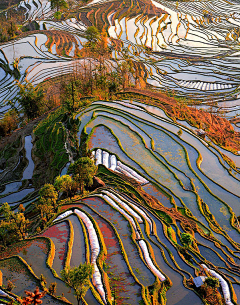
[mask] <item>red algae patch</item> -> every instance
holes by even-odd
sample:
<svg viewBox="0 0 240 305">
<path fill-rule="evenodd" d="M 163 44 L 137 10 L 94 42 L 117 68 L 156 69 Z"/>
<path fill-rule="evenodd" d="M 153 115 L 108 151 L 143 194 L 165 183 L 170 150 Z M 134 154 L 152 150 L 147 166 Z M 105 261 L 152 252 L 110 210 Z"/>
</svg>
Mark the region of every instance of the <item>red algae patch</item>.
<svg viewBox="0 0 240 305">
<path fill-rule="evenodd" d="M 58 272 L 63 268 L 65 259 L 67 252 L 67 244 L 69 237 L 69 226 L 67 220 L 52 226 L 39 236 L 49 237 L 54 242 L 55 246 L 55 256 L 53 264 L 53 268 Z"/>
</svg>

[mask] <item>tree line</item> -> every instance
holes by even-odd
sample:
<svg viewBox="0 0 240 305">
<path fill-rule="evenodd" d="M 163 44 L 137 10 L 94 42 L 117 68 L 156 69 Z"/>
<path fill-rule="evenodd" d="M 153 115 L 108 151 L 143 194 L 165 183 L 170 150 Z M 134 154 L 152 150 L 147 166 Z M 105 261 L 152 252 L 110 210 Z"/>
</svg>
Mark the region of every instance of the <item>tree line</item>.
<svg viewBox="0 0 240 305">
<path fill-rule="evenodd" d="M 87 99 L 82 98 L 92 96 L 98 99 L 109 99 L 114 98 L 114 94 L 128 87 L 140 85 L 143 89 L 145 85 L 144 78 L 139 67 L 133 61 L 127 49 L 117 45 L 114 41 L 110 41 L 105 31 L 99 32 L 96 27 L 92 26 L 86 30 L 85 36 L 87 40 L 83 47 L 78 54 L 79 59 L 77 59 L 72 73 L 50 81 L 34 86 L 26 81 L 24 84 L 16 81 L 19 91 L 19 95 L 17 98 L 17 102 L 20 108 L 15 108 L 15 101 L 6 101 L 11 107 L 0 121 L 0 138 L 9 134 L 18 127 L 24 126 L 27 122 L 60 105 L 65 108 L 70 115 L 87 105 Z M 117 62 L 112 60 L 112 51 L 122 53 L 122 60 Z M 55 89 L 58 88 L 58 93 L 50 93 L 51 89 Z"/>
<path fill-rule="evenodd" d="M 33 234 L 42 232 L 40 231 L 47 227 L 47 222 L 53 218 L 60 210 L 60 205 L 63 198 L 73 197 L 75 194 L 86 195 L 86 187 L 93 185 L 93 178 L 97 171 L 97 167 L 94 163 L 94 160 L 89 157 L 81 157 L 69 166 L 67 175 L 60 176 L 56 177 L 54 184 L 45 184 L 39 191 L 39 197 L 37 201 L 33 203 L 34 207 L 32 214 L 36 212 L 39 219 L 37 222 L 37 227 Z M 28 219 L 25 214 L 25 209 L 22 204 L 19 207 L 17 212 L 13 212 L 9 204 L 5 202 L 0 209 L 0 214 L 3 218 L 0 222 L 0 247 L 2 252 L 8 247 L 28 237 L 30 231 L 30 227 L 34 223 Z M 65 282 L 66 286 L 74 290 L 74 294 L 77 300 L 78 304 L 82 301 L 89 287 L 94 270 L 93 264 L 85 263 L 78 266 L 72 267 L 67 267 L 61 271 L 61 279 Z M 12 301 L 11 305 L 24 304 L 22 305 L 38 304 L 42 304 L 41 298 L 48 292 L 54 296 L 56 293 L 56 283 L 51 283 L 48 290 L 46 287 L 46 280 L 42 274 L 40 278 L 41 283 L 44 288 L 44 292 L 40 294 L 38 286 L 34 292 L 24 291 L 28 295 L 25 297 L 19 297 L 16 301 Z M 15 287 L 10 280 L 6 288 L 8 291 L 12 291 Z M 34 224 L 36 221 L 35 217 Z"/>
</svg>

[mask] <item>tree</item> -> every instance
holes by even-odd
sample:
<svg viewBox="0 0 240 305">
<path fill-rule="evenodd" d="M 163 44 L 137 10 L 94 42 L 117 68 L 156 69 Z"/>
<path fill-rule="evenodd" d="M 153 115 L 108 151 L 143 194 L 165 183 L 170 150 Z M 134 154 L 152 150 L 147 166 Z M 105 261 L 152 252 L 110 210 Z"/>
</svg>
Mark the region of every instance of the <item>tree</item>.
<svg viewBox="0 0 240 305">
<path fill-rule="evenodd" d="M 181 242 L 184 246 L 188 248 L 192 243 L 193 239 L 192 235 L 188 233 L 181 233 L 181 239 L 180 237 Z"/>
<path fill-rule="evenodd" d="M 41 111 L 43 107 L 44 103 L 44 97 L 43 90 L 33 86 L 31 83 L 22 84 L 18 81 L 18 86 L 20 90 L 20 97 L 17 99 L 19 103 L 23 109 L 24 113 L 27 117 L 29 119 L 33 119 L 41 114 Z"/>
<path fill-rule="evenodd" d="M 95 26 L 90 26 L 90 28 L 89 26 L 85 32 L 86 38 L 87 39 L 89 44 L 93 46 L 95 46 L 100 37 L 100 34 L 98 30 Z"/>
<path fill-rule="evenodd" d="M 90 278 L 92 277 L 94 270 L 94 266 L 91 264 L 84 263 L 84 264 L 79 265 L 79 267 L 74 267 L 72 268 L 68 267 L 61 271 L 61 276 L 67 287 L 72 288 L 74 289 L 74 293 L 79 305 L 81 300 L 83 300 L 84 297 L 89 287 L 90 283 Z"/>
<path fill-rule="evenodd" d="M 8 245 L 24 238 L 26 233 L 29 222 L 30 221 L 25 218 L 24 213 L 20 212 L 15 213 L 11 211 L 11 209 L 8 203 L 4 203 L 0 209 L 0 215 L 3 215 L 5 219 L 0 221 L 0 237 L 2 246 L 5 247 Z"/>
<path fill-rule="evenodd" d="M 40 198 L 39 196 L 38 202 L 35 203 L 35 207 L 40 211 L 42 220 L 46 219 L 47 220 L 51 218 L 52 214 L 55 210 L 56 213 L 57 209 L 57 202 L 58 194 L 53 185 L 51 184 L 46 184 L 40 189 L 39 194 Z"/>
<path fill-rule="evenodd" d="M 50 205 L 50 206 L 43 202 L 38 201 L 38 202 L 35 203 L 35 206 L 37 210 L 41 213 L 41 217 L 42 221 L 46 223 L 52 216 L 54 214 L 54 210 L 53 206 Z"/>
<path fill-rule="evenodd" d="M 206 278 L 205 283 L 209 286 L 215 289 L 216 288 L 218 288 L 220 286 L 219 281 L 220 280 L 214 277 L 210 276 Z"/>
<path fill-rule="evenodd" d="M 93 177 L 96 173 L 97 169 L 97 166 L 95 166 L 94 162 L 91 158 L 87 157 L 81 157 L 74 163 L 69 165 L 68 172 L 69 174 L 73 174 L 74 180 L 79 184 L 80 188 L 80 192 L 83 193 L 84 187 L 87 186 L 91 186 L 93 183 Z"/>
<path fill-rule="evenodd" d="M 19 213 L 14 214 L 13 221 L 12 219 L 13 225 L 13 229 L 20 238 L 21 239 L 23 239 L 25 236 L 27 229 L 28 223 L 29 225 L 29 220 L 26 220 L 26 219 L 23 213 L 17 212 Z"/>
<path fill-rule="evenodd" d="M 20 213 L 24 213 L 25 211 L 25 206 L 24 208 L 23 204 L 20 204 L 18 208 L 18 210 Z"/>
<path fill-rule="evenodd" d="M 97 44 L 98 43 L 100 38 L 100 34 L 98 30 L 95 26 L 89 26 L 85 32 L 87 42 L 84 46 L 85 52 L 86 50 L 86 55 L 89 59 L 90 56 L 89 65 L 90 70 L 89 73 L 89 77 L 90 75 L 89 82 L 91 90 L 91 95 L 93 91 L 93 75 L 92 62 L 92 58 L 96 58 L 99 51 L 99 47 L 98 49 Z M 85 65 L 85 60 L 84 63 Z M 95 75 L 96 77 L 96 72 Z"/>
<path fill-rule="evenodd" d="M 46 184 L 40 189 L 39 194 L 40 198 L 39 199 L 40 202 L 43 202 L 54 207 L 55 209 L 57 200 L 58 197 L 58 194 L 53 185 L 51 184 Z"/>
<path fill-rule="evenodd" d="M 110 96 L 111 97 L 113 93 L 114 93 L 120 89 L 120 85 L 121 85 L 118 78 L 118 73 L 115 71 L 111 71 L 113 72 L 108 73 L 109 78 L 108 79 L 108 88 Z"/>
<path fill-rule="evenodd" d="M 12 218 L 13 218 L 14 213 L 11 209 L 11 208 L 7 202 L 6 202 L 1 206 L 0 211 L 0 215 L 3 215 L 6 221 L 8 221 Z"/>
<path fill-rule="evenodd" d="M 56 189 L 58 191 L 66 193 L 67 197 L 71 196 L 75 193 L 77 189 L 77 185 L 75 181 L 73 180 L 71 176 L 67 175 L 62 175 L 64 176 L 60 176 L 56 177 L 55 181 L 54 186 Z"/>
<path fill-rule="evenodd" d="M 11 243 L 11 240 L 9 234 L 10 227 L 8 222 L 2 220 L 0 224 L 0 238 L 1 242 L 0 244 L 3 249 L 6 248 L 9 243 Z"/>
<path fill-rule="evenodd" d="M 4 116 L 0 121 L 0 135 L 3 136 L 10 134 L 12 130 L 16 129 L 18 126 L 18 121 L 19 121 L 17 113 L 15 109 L 12 109 L 10 110 L 4 114 Z"/>
<path fill-rule="evenodd" d="M 81 90 L 81 80 L 77 79 L 71 79 L 71 81 L 70 82 L 66 84 L 64 82 L 63 87 L 64 95 L 62 98 L 63 104 L 69 114 L 71 114 L 77 110 L 81 105 L 80 99 L 82 95 Z"/>
<path fill-rule="evenodd" d="M 117 70 L 118 74 L 118 79 L 119 77 L 123 89 L 131 85 L 131 83 L 130 81 L 133 75 L 134 69 L 133 62 L 131 56 L 129 55 L 129 51 L 127 48 L 123 48 L 122 51 L 122 55 L 124 59 L 124 60 L 118 62 Z"/>
<path fill-rule="evenodd" d="M 54 16 L 55 19 L 60 20 L 62 15 L 63 14 L 59 11 L 58 11 L 56 12 L 55 12 L 53 16 Z"/>
<path fill-rule="evenodd" d="M 66 1 L 64 0 L 51 0 L 51 7 L 52 9 L 57 8 L 57 13 L 59 10 L 60 9 L 68 8 L 68 5 Z"/>
<path fill-rule="evenodd" d="M 106 61 L 109 57 L 110 59 L 111 51 L 108 45 L 108 38 L 107 34 L 105 30 L 102 30 L 101 34 L 96 47 L 97 47 L 97 53 L 96 51 L 97 58 L 99 62 L 98 72 L 98 76 L 97 80 L 99 84 L 101 89 L 105 89 L 106 90 L 107 81 L 107 77 L 106 72 L 107 74 L 107 68 Z"/>
</svg>

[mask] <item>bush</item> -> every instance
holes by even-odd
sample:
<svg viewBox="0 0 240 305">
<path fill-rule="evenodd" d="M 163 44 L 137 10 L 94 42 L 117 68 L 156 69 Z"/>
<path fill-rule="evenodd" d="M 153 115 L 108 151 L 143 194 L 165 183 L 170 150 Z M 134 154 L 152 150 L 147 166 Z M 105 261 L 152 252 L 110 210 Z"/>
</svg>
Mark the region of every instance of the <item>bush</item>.
<svg viewBox="0 0 240 305">
<path fill-rule="evenodd" d="M 183 133 L 181 127 L 178 132 L 178 136 L 181 136 L 182 134 Z"/>
<path fill-rule="evenodd" d="M 60 20 L 62 15 L 63 14 L 59 11 L 58 11 L 54 13 L 54 18 L 58 20 Z"/>
<path fill-rule="evenodd" d="M 206 278 L 205 282 L 207 285 L 208 286 L 209 286 L 213 288 L 218 288 L 220 286 L 219 279 L 215 278 L 216 277 L 208 276 L 210 277 Z"/>
<path fill-rule="evenodd" d="M 49 289 L 49 293 L 53 295 L 57 294 L 56 293 L 57 283 L 55 282 L 51 283 L 50 284 Z"/>
<path fill-rule="evenodd" d="M 16 287 L 11 281 L 8 281 L 7 285 L 6 290 L 10 292 Z"/>
<path fill-rule="evenodd" d="M 40 276 L 40 280 L 43 286 L 46 286 L 47 282 L 46 278 L 42 273 Z"/>
<path fill-rule="evenodd" d="M 186 247 L 188 248 L 192 243 L 193 239 L 192 235 L 188 233 L 181 233 L 181 239 L 180 239 L 182 244 Z"/>
</svg>

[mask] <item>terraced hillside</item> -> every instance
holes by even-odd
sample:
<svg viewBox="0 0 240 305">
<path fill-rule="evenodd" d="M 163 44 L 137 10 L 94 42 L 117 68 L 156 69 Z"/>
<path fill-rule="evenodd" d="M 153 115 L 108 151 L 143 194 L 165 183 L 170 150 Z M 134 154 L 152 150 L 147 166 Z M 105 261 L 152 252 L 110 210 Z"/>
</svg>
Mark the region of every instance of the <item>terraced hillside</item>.
<svg viewBox="0 0 240 305">
<path fill-rule="evenodd" d="M 34 279 L 26 288 L 31 289 L 39 280 L 41 274 L 45 277 L 48 285 L 53 282 L 57 283 L 56 297 L 64 293 L 66 300 L 75 303 L 73 294 L 69 294 L 60 277 L 60 271 L 68 266 L 76 266 L 81 263 L 90 262 L 95 266 L 93 280 L 85 298 L 87 304 L 111 304 L 114 297 L 117 304 L 134 304 L 154 302 L 161 304 L 187 304 L 194 300 L 195 304 L 206 303 L 207 297 L 202 290 L 195 289 L 191 279 L 206 272 L 215 272 L 222 280 L 221 300 L 230 298 L 229 304 L 237 304 L 239 297 L 239 266 L 240 260 L 239 225 L 236 217 L 239 213 L 239 172 L 229 167 L 219 149 L 199 137 L 189 128 L 174 122 L 158 107 L 146 105 L 136 100 L 126 101 L 97 101 L 75 116 L 81 122 L 78 134 L 81 146 L 87 146 L 92 152 L 98 166 L 98 175 L 107 185 L 80 199 L 76 198 L 61 204 L 61 212 L 52 219 L 52 224 L 45 231 L 18 244 L 2 254 L 1 267 L 4 286 L 10 278 L 15 284 L 15 274 L 7 264 L 8 260 L 18 260 Z M 29 186 L 24 188 L 27 178 L 34 179 L 33 172 L 24 169 L 25 180 L 5 183 L 1 201 L 8 202 L 15 208 L 17 204 L 24 203 L 27 210 L 31 209 L 31 198 L 36 194 Z M 35 128 L 35 134 L 48 123 L 50 129 L 59 117 L 59 112 L 51 114 Z M 183 233 L 189 233 L 193 238 L 192 246 L 186 248 L 182 240 Z M 22 291 L 17 281 L 13 293 L 20 295 Z M 64 166 L 68 167 L 68 159 L 55 167 L 61 170 Z M 46 141 L 45 134 L 41 135 L 38 141 Z M 25 191 L 31 193 L 22 199 Z M 177 134 L 181 127 L 182 135 Z M 235 155 L 237 167 L 239 161 Z M 28 276 L 21 272 L 23 278 Z"/>
<path fill-rule="evenodd" d="M 210 101 L 211 110 L 220 114 L 224 113 L 229 118 L 233 118 L 239 114 L 239 100 L 238 96 L 239 78 L 239 2 L 219 1 L 141 1 L 108 2 L 102 1 L 93 1 L 84 6 L 79 6 L 79 2 L 71 7 L 71 13 L 65 15 L 64 20 L 58 21 L 52 18 L 56 10 L 51 8 L 50 2 L 39 0 L 35 1 L 20 2 L 19 9 L 25 9 L 25 20 L 35 21 L 41 31 L 20 39 L 15 40 L 1 46 L 1 78 L 4 80 L 0 88 L 1 92 L 1 111 L 6 111 L 3 101 L 11 99 L 18 93 L 13 84 L 14 76 L 13 65 L 20 73 L 19 78 L 21 82 L 28 80 L 36 84 L 56 75 L 69 73 L 74 65 L 80 65 L 82 61 L 78 59 L 77 50 L 82 48 L 84 32 L 88 26 L 95 25 L 100 29 L 105 28 L 111 38 L 120 41 L 123 47 L 128 50 L 131 60 L 142 64 L 144 76 L 149 84 L 156 87 L 175 91 L 180 95 L 203 99 L 205 102 L 203 107 L 208 109 Z M 123 53 L 113 49 L 113 59 L 120 61 L 123 57 Z M 18 66 L 14 65 L 17 59 Z"/>
<path fill-rule="evenodd" d="M 45 293 L 42 304 L 78 304 L 73 289 L 62 277 L 63 271 L 89 262 L 94 266 L 88 289 L 81 303 L 92 305 L 102 304 L 223 305 L 240 305 L 240 182 L 239 103 L 238 98 L 239 76 L 239 3 L 235 1 L 183 1 L 149 0 L 75 2 L 63 13 L 60 20 L 56 19 L 56 11 L 47 0 L 22 1 L 16 8 L 25 11 L 25 26 L 37 25 L 33 31 L 22 33 L 18 38 L 0 45 L 0 107 L 1 118 L 10 109 L 21 110 L 17 100 L 20 95 L 16 80 L 23 84 L 30 82 L 35 86 L 53 80 L 52 91 L 71 76 L 91 74 L 89 88 L 99 72 L 103 80 L 108 74 L 118 78 L 117 69 L 121 67 L 122 78 L 133 85 L 105 98 L 99 95 L 79 98 L 80 107 L 65 108 L 68 100 L 0 140 L 0 304 L 18 304 L 25 290 L 34 291 L 37 285 Z M 56 206 L 43 210 L 37 208 L 42 202 L 38 192 L 44 184 L 54 184 L 56 177 L 65 175 L 78 159 L 86 156 L 94 161 L 97 168 L 92 186 L 87 185 L 84 191 L 74 185 L 72 192 L 59 191 L 56 196 Z M 85 51 L 89 37 L 84 32 L 93 25 L 108 32 L 107 43 L 111 51 L 104 60 L 99 49 L 99 58 Z M 17 224 L 22 237 L 13 243 L 5 243 L 8 233 L 3 225 L 10 221 L 11 225 Z M 197 110 L 209 107 L 213 113 L 219 112 L 225 119 Z M 199 103 L 190 110 L 186 110 L 190 99 Z M 202 136 L 196 125 L 206 130 L 206 137 Z M 196 277 L 206 282 L 197 288 Z M 27 218 L 26 231 L 20 225 Z M 72 98 L 77 90 L 72 84 Z M 227 142 L 225 133 L 232 139 Z M 6 201 L 11 207 L 6 211 Z M 128 63 L 132 71 L 125 69 Z"/>
</svg>

